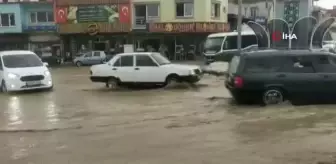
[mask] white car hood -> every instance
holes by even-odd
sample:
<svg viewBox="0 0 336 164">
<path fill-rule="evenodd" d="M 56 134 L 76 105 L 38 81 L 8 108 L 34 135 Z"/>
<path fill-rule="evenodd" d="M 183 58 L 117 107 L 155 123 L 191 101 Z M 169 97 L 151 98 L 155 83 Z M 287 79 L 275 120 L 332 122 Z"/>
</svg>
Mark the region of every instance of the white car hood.
<svg viewBox="0 0 336 164">
<path fill-rule="evenodd" d="M 17 74 L 17 75 L 21 76 L 38 75 L 44 75 L 45 71 L 48 71 L 48 68 L 44 67 L 27 67 L 25 68 L 6 68 L 6 72 L 9 73 Z"/>
<path fill-rule="evenodd" d="M 106 67 L 108 64 L 104 63 L 105 64 L 99 64 L 93 65 L 92 64 L 91 69 L 98 69 Z"/>
<path fill-rule="evenodd" d="M 165 64 L 167 65 L 163 65 L 160 67 L 173 68 L 186 69 L 190 70 L 195 69 L 200 69 L 200 66 L 194 65 L 179 64 Z"/>
</svg>

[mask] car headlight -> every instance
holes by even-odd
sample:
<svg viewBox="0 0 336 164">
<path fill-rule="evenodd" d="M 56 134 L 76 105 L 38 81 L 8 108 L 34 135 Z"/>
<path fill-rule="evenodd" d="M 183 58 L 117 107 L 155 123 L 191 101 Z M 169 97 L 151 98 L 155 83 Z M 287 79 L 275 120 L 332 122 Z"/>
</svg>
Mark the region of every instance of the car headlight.
<svg viewBox="0 0 336 164">
<path fill-rule="evenodd" d="M 189 74 L 194 75 L 195 74 L 194 70 L 190 70 Z"/>
<path fill-rule="evenodd" d="M 8 78 L 13 79 L 20 77 L 19 76 L 19 75 L 12 73 L 8 73 L 7 76 Z"/>
<path fill-rule="evenodd" d="M 46 71 L 44 72 L 45 76 L 50 76 L 50 72 L 48 71 Z"/>
</svg>

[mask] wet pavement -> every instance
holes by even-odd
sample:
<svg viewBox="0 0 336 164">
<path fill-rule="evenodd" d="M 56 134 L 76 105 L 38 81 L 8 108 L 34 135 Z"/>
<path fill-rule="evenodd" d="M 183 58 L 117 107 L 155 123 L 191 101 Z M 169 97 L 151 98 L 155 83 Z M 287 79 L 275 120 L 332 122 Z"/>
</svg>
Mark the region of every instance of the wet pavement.
<svg viewBox="0 0 336 164">
<path fill-rule="evenodd" d="M 88 78 L 88 67 L 78 68 L 52 68 L 55 85 L 54 91 L 49 92 L 18 93 L 7 95 L 0 94 L 1 111 L 0 116 L 0 163 L 9 164 L 58 164 L 62 163 L 75 164 L 204 164 L 289 164 L 336 163 L 336 109 L 334 105 L 316 105 L 296 107 L 286 104 L 274 107 L 238 106 L 231 103 L 230 97 L 223 84 L 223 77 L 207 76 L 195 87 L 184 85 L 162 89 L 138 90 L 122 89 L 118 91 L 108 91 L 103 84 L 92 84 Z"/>
</svg>

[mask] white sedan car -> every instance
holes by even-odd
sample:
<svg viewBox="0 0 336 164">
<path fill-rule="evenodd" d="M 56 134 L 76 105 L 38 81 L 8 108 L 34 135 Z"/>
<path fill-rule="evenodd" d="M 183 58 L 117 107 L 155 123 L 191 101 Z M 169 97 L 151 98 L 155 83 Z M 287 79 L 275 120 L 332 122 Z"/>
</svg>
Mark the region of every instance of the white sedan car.
<svg viewBox="0 0 336 164">
<path fill-rule="evenodd" d="M 172 64 L 169 60 L 158 53 L 146 52 L 136 52 L 132 53 L 124 53 L 118 54 L 105 64 L 95 65 L 91 67 L 90 72 L 91 75 L 90 78 L 92 82 L 100 82 L 105 83 L 107 87 L 111 88 L 115 88 L 122 84 L 157 84 L 166 85 L 171 83 L 180 82 L 196 83 L 200 80 L 202 76 L 202 72 L 199 66 L 193 65 Z"/>
</svg>

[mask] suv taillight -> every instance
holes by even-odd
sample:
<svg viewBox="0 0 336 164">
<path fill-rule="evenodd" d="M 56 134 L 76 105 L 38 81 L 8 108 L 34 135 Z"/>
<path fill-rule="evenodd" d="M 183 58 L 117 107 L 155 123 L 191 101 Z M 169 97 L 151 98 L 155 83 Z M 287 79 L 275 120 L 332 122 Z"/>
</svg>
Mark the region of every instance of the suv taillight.
<svg viewBox="0 0 336 164">
<path fill-rule="evenodd" d="M 242 88 L 243 86 L 243 78 L 238 76 L 239 77 L 235 77 L 234 80 L 234 87 L 237 88 Z"/>
</svg>

